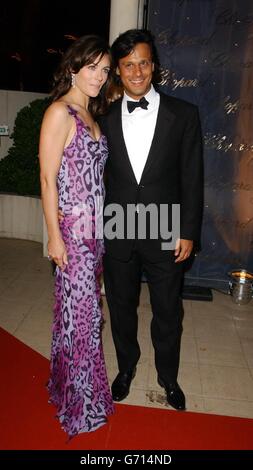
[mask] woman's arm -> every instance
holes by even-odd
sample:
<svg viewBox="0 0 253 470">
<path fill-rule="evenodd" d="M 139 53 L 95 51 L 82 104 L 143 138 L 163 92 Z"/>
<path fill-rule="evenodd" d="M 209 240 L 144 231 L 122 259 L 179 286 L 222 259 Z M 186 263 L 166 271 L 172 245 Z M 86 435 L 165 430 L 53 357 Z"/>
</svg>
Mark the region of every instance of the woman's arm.
<svg viewBox="0 0 253 470">
<path fill-rule="evenodd" d="M 60 268 L 64 269 L 66 264 L 68 264 L 66 247 L 62 239 L 58 221 L 58 201 L 57 178 L 58 172 L 61 164 L 62 156 L 66 142 L 73 126 L 72 121 L 68 113 L 64 104 L 55 102 L 47 110 L 44 116 L 41 128 L 39 149 L 40 169 L 40 173 L 42 200 L 43 209 L 46 221 L 48 233 L 48 253 Z"/>
</svg>

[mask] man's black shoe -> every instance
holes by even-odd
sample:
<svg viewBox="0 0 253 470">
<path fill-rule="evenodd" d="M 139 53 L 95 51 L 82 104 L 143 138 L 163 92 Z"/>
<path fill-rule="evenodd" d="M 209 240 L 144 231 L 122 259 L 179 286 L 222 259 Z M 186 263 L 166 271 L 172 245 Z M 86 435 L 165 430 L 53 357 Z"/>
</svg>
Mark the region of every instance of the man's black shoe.
<svg viewBox="0 0 253 470">
<path fill-rule="evenodd" d="M 129 393 L 131 383 L 136 373 L 136 368 L 125 373 L 119 373 L 113 382 L 111 387 L 112 391 L 112 395 L 113 401 L 114 401 L 118 402 L 123 400 Z"/>
<path fill-rule="evenodd" d="M 158 384 L 165 389 L 168 403 L 174 408 L 178 410 L 183 411 L 186 409 L 185 400 L 185 396 L 183 392 L 177 382 L 166 384 L 163 381 L 163 380 L 158 377 Z"/>
</svg>

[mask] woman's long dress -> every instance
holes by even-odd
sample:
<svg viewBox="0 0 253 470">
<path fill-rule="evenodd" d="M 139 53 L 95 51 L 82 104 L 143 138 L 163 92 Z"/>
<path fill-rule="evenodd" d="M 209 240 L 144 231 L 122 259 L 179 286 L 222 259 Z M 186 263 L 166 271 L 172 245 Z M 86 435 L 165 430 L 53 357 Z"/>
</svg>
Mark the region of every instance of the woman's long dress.
<svg viewBox="0 0 253 470">
<path fill-rule="evenodd" d="M 64 212 L 64 221 L 60 224 L 62 236 L 66 246 L 68 255 L 68 264 L 64 272 L 56 267 L 54 318 L 53 325 L 50 378 L 48 384 L 50 400 L 57 408 L 57 415 L 63 428 L 71 437 L 81 432 L 93 431 L 106 423 L 108 415 L 113 414 L 114 408 L 107 378 L 101 339 L 102 314 L 100 304 L 100 290 L 99 279 L 102 269 L 102 258 L 104 250 L 101 227 L 102 221 L 102 205 L 104 197 L 103 173 L 107 155 L 107 141 L 103 134 L 97 142 L 89 135 L 89 130 L 72 107 L 68 106 L 68 110 L 76 122 L 76 132 L 71 142 L 64 151 L 58 178 L 59 208 Z"/>
</svg>

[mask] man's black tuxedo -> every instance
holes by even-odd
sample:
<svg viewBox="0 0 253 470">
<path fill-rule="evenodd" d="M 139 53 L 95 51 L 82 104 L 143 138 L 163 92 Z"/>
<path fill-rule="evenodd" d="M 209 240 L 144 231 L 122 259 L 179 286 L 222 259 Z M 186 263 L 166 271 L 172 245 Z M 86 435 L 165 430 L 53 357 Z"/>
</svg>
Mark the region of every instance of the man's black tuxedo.
<svg viewBox="0 0 253 470">
<path fill-rule="evenodd" d="M 168 204 L 170 212 L 171 204 L 179 203 L 181 207 L 181 239 L 194 240 L 199 239 L 201 222 L 203 179 L 202 173 L 201 136 L 197 107 L 184 101 L 160 93 L 160 102 L 154 135 L 148 157 L 138 185 L 128 156 L 122 130 L 121 99 L 111 105 L 109 113 L 101 119 L 100 125 L 108 140 L 109 155 L 106 170 L 106 191 L 105 208 L 109 204 L 119 204 L 126 210 L 127 204 Z M 123 239 L 115 239 L 109 240 L 105 238 L 104 276 L 106 295 L 110 311 L 112 332 L 115 345 L 120 372 L 131 371 L 136 365 L 141 354 L 137 338 L 138 319 L 137 312 L 141 275 L 144 269 L 147 278 L 153 315 L 151 326 L 151 335 L 155 353 L 155 362 L 158 374 L 164 383 L 176 382 L 178 372 L 182 326 L 182 302 L 180 296 L 180 291 L 183 274 L 183 263 L 175 263 L 174 251 L 162 251 L 160 239 L 133 240 Z"/>
<path fill-rule="evenodd" d="M 202 190 L 203 186 L 202 175 L 201 137 L 199 120 L 197 108 L 191 104 L 161 93 L 159 110 L 153 139 L 144 170 L 139 184 L 137 183 L 127 152 L 122 130 L 121 107 L 121 99 L 111 105 L 109 114 L 101 120 L 101 127 L 108 140 L 109 157 L 106 168 L 106 192 L 105 207 L 109 204 L 116 203 L 121 205 L 126 213 L 127 204 L 135 204 L 142 203 L 146 206 L 151 203 L 158 205 L 167 204 L 170 213 L 172 204 L 180 204 L 181 217 L 180 238 L 191 240 L 199 240 L 202 209 Z M 130 258 L 134 240 L 120 239 L 109 240 L 105 238 L 106 252 L 111 256 L 121 260 L 126 260 Z M 169 252 L 161 250 L 161 238 L 157 240 L 144 240 L 140 242 L 152 261 L 166 260 Z M 105 222 L 109 219 L 105 218 Z"/>
</svg>

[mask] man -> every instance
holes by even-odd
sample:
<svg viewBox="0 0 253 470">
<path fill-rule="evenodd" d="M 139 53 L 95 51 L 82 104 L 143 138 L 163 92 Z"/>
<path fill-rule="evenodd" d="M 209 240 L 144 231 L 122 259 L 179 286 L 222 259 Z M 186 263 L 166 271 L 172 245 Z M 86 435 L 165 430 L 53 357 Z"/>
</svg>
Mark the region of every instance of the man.
<svg viewBox="0 0 253 470">
<path fill-rule="evenodd" d="M 194 241 L 199 239 L 202 208 L 202 171 L 201 134 L 197 108 L 191 104 L 156 91 L 152 83 L 158 69 L 158 59 L 152 35 L 147 30 L 129 30 L 118 37 L 112 45 L 112 53 L 117 74 L 124 89 L 124 96 L 112 104 L 109 112 L 100 123 L 108 139 L 109 155 L 106 171 L 106 189 L 105 214 L 111 204 L 119 204 L 124 210 L 124 222 L 127 221 L 126 212 L 129 204 L 136 205 L 136 217 L 137 227 L 134 238 L 127 237 L 125 230 L 124 237 L 113 238 L 105 236 L 104 278 L 106 295 L 110 311 L 112 332 L 118 362 L 119 372 L 112 385 L 112 393 L 114 401 L 121 401 L 128 395 L 131 383 L 136 373 L 136 366 L 140 356 L 140 350 L 137 338 L 137 310 L 142 272 L 145 271 L 149 289 L 153 316 L 151 324 L 151 335 L 155 353 L 155 363 L 158 375 L 158 382 L 166 391 L 168 403 L 177 410 L 185 410 L 185 396 L 177 382 L 182 326 L 182 302 L 180 296 L 184 262 L 192 253 Z M 164 250 L 160 234 L 156 239 L 151 237 L 152 221 L 147 225 L 147 237 L 138 237 L 138 206 L 146 207 L 152 203 L 157 207 L 166 204 L 170 221 L 172 216 L 172 204 L 180 204 L 180 235 L 175 250 Z M 105 216 L 105 227 L 108 220 Z"/>
</svg>

